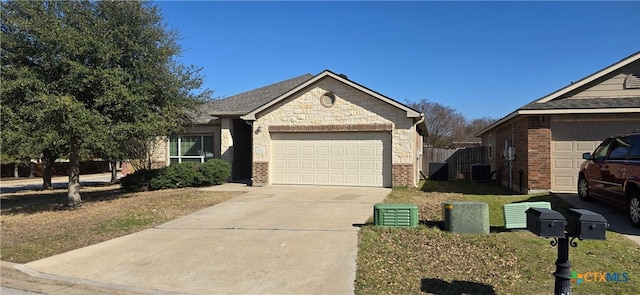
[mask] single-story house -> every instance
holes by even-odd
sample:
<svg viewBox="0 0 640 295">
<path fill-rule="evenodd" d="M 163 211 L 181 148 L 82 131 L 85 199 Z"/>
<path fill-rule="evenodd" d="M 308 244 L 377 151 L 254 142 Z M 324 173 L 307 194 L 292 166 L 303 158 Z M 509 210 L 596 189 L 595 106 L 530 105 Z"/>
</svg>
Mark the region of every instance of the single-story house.
<svg viewBox="0 0 640 295">
<path fill-rule="evenodd" d="M 497 170 L 503 184 L 523 193 L 539 191 L 564 192 L 576 192 L 577 179 L 579 167 L 583 160 L 581 155 L 585 152 L 592 152 L 602 140 L 611 135 L 631 132 L 640 128 L 640 51 L 595 73 L 519 108 L 476 134 L 482 139 L 482 145 L 486 147 L 487 159 L 492 168 Z M 516 157 L 509 160 L 509 147 Z"/>
<path fill-rule="evenodd" d="M 277 184 L 331 185 L 384 187 L 401 186 L 416 187 L 419 177 L 423 137 L 426 133 L 425 119 L 423 114 L 397 101 L 350 80 L 345 76 L 326 70 L 317 75 L 308 74 L 208 103 L 202 108 L 205 115 L 200 117 L 197 125 L 187 129 L 186 133 L 168 138 L 164 160 L 168 164 L 189 161 L 204 161 L 210 158 L 220 158 L 232 164 L 232 180 L 250 180 L 254 186 Z"/>
</svg>

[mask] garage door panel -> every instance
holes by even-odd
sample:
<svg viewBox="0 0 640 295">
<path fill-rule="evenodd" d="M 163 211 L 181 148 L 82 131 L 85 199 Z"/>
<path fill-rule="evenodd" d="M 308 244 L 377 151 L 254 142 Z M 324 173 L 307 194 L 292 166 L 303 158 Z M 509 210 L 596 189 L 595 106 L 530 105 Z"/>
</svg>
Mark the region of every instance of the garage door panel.
<svg viewBox="0 0 640 295">
<path fill-rule="evenodd" d="M 609 136 L 637 128 L 638 120 L 621 120 L 617 121 L 556 121 L 552 120 L 551 123 L 552 142 L 551 147 L 551 157 L 552 161 L 551 170 L 551 190 L 555 192 L 576 192 L 576 187 L 579 168 L 583 161 L 582 154 L 586 152 L 592 152 L 600 143 L 605 138 Z"/>
<path fill-rule="evenodd" d="M 345 152 L 345 156 L 358 156 L 358 147 L 345 147 L 344 152 Z"/>
<path fill-rule="evenodd" d="M 557 169 L 573 169 L 574 167 L 574 163 L 573 159 L 565 158 L 561 158 L 559 159 L 555 159 L 554 162 L 554 167 Z"/>
<path fill-rule="evenodd" d="M 562 142 L 556 141 L 554 144 L 555 150 L 558 152 L 568 151 L 569 152 L 573 151 L 573 142 L 568 141 Z"/>
<path fill-rule="evenodd" d="M 344 155 L 342 147 L 331 147 L 331 156 L 342 156 Z"/>
<path fill-rule="evenodd" d="M 316 148 L 314 147 L 303 147 L 302 151 L 302 155 L 305 156 L 311 156 L 315 155 L 316 151 Z"/>
<path fill-rule="evenodd" d="M 273 184 L 311 184 L 334 185 L 371 186 L 391 186 L 391 164 L 390 135 L 385 132 L 356 132 L 352 133 L 272 133 L 272 143 L 274 152 L 272 160 L 275 164 L 272 170 Z M 284 160 L 287 165 L 282 165 Z"/>
<path fill-rule="evenodd" d="M 309 182 L 314 181 L 314 175 L 310 173 L 305 173 L 307 174 L 302 174 L 301 181 L 304 182 Z"/>
<path fill-rule="evenodd" d="M 301 168 L 306 169 L 315 169 L 314 165 L 314 161 L 309 159 L 305 159 L 301 160 L 302 163 Z"/>
<path fill-rule="evenodd" d="M 293 147 L 289 146 L 291 147 L 287 147 L 287 155 L 294 156 L 300 155 L 301 154 L 300 147 Z"/>
<path fill-rule="evenodd" d="M 576 150 L 578 151 L 589 152 L 593 152 L 595 149 L 597 145 L 596 146 L 596 142 L 590 141 L 592 142 L 584 142 L 578 141 L 576 146 Z"/>
<path fill-rule="evenodd" d="M 359 168 L 358 161 L 351 160 L 347 160 L 343 163 L 345 164 L 344 168 L 347 170 L 358 170 Z"/>
</svg>

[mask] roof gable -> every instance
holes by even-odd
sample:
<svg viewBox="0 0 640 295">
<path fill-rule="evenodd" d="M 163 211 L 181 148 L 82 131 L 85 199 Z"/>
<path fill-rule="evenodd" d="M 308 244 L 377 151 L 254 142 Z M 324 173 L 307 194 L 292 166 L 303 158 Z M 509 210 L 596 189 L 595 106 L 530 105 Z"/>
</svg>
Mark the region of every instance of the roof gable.
<svg viewBox="0 0 640 295">
<path fill-rule="evenodd" d="M 546 103 L 558 99 L 571 92 L 584 88 L 600 79 L 617 71 L 624 67 L 629 65 L 635 62 L 640 60 L 640 52 L 638 52 L 626 58 L 625 58 L 618 62 L 580 80 L 541 98 L 534 102 L 537 103 Z"/>
<path fill-rule="evenodd" d="M 336 74 L 328 70 L 326 70 L 321 73 L 294 87 L 277 97 L 269 101 L 241 117 L 243 120 L 255 120 L 257 114 L 265 110 L 290 96 L 320 80 L 325 78 L 330 77 L 338 81 L 383 101 L 406 112 L 407 117 L 415 118 L 419 118 L 423 115 L 415 110 L 390 98 L 376 92 L 346 78 L 346 76 Z"/>
<path fill-rule="evenodd" d="M 624 68 L 640 62 L 640 52 L 636 52 L 614 64 L 603 69 L 580 80 L 530 103 L 516 110 L 477 133 L 476 136 L 479 136 L 510 120 L 519 115 L 537 115 L 591 113 L 591 114 L 610 113 L 635 113 L 640 112 L 640 95 L 633 95 L 626 97 L 610 97 L 604 98 L 600 97 L 582 98 L 571 99 L 566 97 L 573 95 L 591 87 L 607 77 L 618 72 Z M 626 78 L 624 83 L 627 83 Z"/>
</svg>

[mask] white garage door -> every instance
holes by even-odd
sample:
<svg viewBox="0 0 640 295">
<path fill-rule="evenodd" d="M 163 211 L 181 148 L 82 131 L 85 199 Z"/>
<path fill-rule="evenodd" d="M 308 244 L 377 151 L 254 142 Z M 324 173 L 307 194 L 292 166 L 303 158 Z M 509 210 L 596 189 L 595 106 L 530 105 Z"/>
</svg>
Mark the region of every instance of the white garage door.
<svg viewBox="0 0 640 295">
<path fill-rule="evenodd" d="M 612 135 L 628 132 L 636 128 L 639 122 L 619 121 L 551 121 L 551 128 L 552 137 L 551 148 L 551 190 L 554 192 L 576 192 L 577 180 L 580 165 L 583 161 L 582 154 L 586 152 L 593 152 L 599 143 L 605 138 Z"/>
<path fill-rule="evenodd" d="M 272 174 L 273 184 L 304 184 L 327 185 L 391 187 L 391 147 L 390 134 L 386 132 L 337 132 L 335 133 L 272 133 Z"/>
</svg>

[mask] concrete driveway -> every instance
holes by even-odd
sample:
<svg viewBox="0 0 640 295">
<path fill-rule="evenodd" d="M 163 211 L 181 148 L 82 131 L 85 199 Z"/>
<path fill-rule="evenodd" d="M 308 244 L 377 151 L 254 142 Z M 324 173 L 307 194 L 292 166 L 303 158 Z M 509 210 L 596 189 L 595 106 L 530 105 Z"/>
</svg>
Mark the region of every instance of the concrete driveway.
<svg viewBox="0 0 640 295">
<path fill-rule="evenodd" d="M 147 230 L 26 264 L 22 270 L 36 276 L 62 279 L 71 282 L 104 286 L 125 291 L 160 294 L 353 294 L 356 264 L 358 224 L 364 223 L 373 213 L 373 205 L 383 200 L 390 190 L 382 188 L 327 187 L 313 186 L 269 186 L 255 189 L 231 200 Z"/>
<path fill-rule="evenodd" d="M 624 235 L 628 238 L 640 245 L 640 228 L 637 228 L 631 225 L 626 211 L 600 201 L 585 202 L 580 199 L 577 194 L 562 194 L 558 193 L 556 195 L 577 208 L 587 209 L 600 214 L 607 220 L 610 225 L 610 230 Z"/>
</svg>

